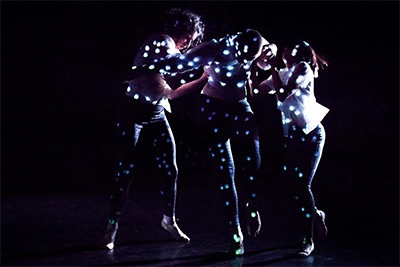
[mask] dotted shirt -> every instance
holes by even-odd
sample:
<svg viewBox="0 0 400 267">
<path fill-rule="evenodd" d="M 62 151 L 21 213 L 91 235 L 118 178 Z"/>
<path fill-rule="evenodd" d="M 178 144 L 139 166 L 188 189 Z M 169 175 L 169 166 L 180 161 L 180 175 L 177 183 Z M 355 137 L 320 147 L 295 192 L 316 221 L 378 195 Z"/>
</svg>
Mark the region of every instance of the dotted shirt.
<svg viewBox="0 0 400 267">
<path fill-rule="evenodd" d="M 168 93 L 171 89 L 165 80 L 162 74 L 156 73 L 150 73 L 141 76 L 136 79 L 130 81 L 126 93 L 126 95 L 140 101 L 153 104 L 161 104 L 169 110 L 169 105 L 167 98 Z M 175 43 L 170 36 L 163 34 L 154 34 L 145 40 L 135 57 L 134 62 L 134 66 L 148 64 L 162 60 L 172 56 L 179 56 L 180 52 L 175 47 Z"/>
<path fill-rule="evenodd" d="M 250 68 L 252 61 L 239 62 L 236 57 L 243 53 L 248 53 L 247 47 L 245 44 L 243 50 L 238 49 L 239 45 L 237 41 L 238 35 L 229 35 L 218 40 L 214 40 L 200 44 L 185 54 L 179 56 L 175 56 L 163 61 L 155 63 L 145 66 L 151 70 L 155 70 L 162 74 L 167 74 L 181 73 L 205 66 L 204 70 L 209 73 L 208 83 L 210 87 L 205 86 L 203 93 L 207 94 L 207 89 L 213 90 L 211 96 L 221 96 L 222 99 L 229 99 L 229 96 L 243 95 L 245 91 L 245 85 L 250 74 Z"/>
<path fill-rule="evenodd" d="M 288 133 L 290 125 L 295 125 L 300 127 L 306 135 L 307 134 L 315 129 L 329 111 L 329 109 L 317 103 L 314 94 L 314 74 L 308 63 L 304 62 L 300 62 L 299 64 L 294 64 L 290 69 L 286 68 L 278 71 L 283 86 L 287 85 L 289 81 L 295 82 L 297 86 L 282 102 L 277 99 L 277 108 L 281 111 L 284 136 L 288 136 Z M 271 76 L 265 83 L 271 88 L 275 89 L 272 80 Z M 297 68 L 305 70 L 300 72 Z M 283 88 L 279 88 L 278 90 L 283 90 Z"/>
</svg>

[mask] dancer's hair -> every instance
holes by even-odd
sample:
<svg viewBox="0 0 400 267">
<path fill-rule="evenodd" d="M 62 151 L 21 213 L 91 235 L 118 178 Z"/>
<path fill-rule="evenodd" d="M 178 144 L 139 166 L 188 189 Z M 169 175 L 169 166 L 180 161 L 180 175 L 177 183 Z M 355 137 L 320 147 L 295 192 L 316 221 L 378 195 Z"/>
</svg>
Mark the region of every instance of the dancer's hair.
<svg viewBox="0 0 400 267">
<path fill-rule="evenodd" d="M 200 15 L 196 14 L 190 10 L 177 8 L 172 8 L 166 12 L 166 16 L 164 22 L 164 32 L 174 38 L 179 39 L 189 34 L 195 33 L 192 39 L 191 46 L 195 46 L 201 42 L 204 36 L 204 32 L 205 26 Z"/>
<path fill-rule="evenodd" d="M 296 64 L 302 61 L 307 62 L 310 66 L 314 73 L 318 73 L 319 68 L 324 69 L 324 66 L 328 66 L 328 63 L 323 56 L 317 54 L 314 50 L 307 42 L 302 40 L 298 40 L 298 41 L 292 43 L 286 46 L 287 48 L 291 50 L 291 54 Z"/>
</svg>

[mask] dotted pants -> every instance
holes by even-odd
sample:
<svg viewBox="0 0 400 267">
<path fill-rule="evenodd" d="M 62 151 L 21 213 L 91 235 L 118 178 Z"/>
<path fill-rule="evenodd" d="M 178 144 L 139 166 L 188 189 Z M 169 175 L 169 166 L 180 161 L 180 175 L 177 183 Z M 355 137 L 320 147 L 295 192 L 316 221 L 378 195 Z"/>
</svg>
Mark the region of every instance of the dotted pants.
<svg viewBox="0 0 400 267">
<path fill-rule="evenodd" d="M 250 106 L 246 100 L 233 103 L 223 101 L 203 95 L 200 98 L 200 104 L 197 108 L 198 114 L 197 118 L 200 128 L 204 132 L 211 156 L 215 174 L 219 177 L 220 184 L 220 188 L 228 214 L 228 223 L 233 227 L 239 226 L 238 199 L 235 182 L 235 165 L 240 166 L 247 180 L 248 188 L 248 194 L 247 198 L 251 204 L 252 208 L 256 209 L 256 176 L 260 166 L 260 160 L 258 131 L 254 115 L 251 110 Z M 236 142 L 241 149 L 237 151 L 232 151 L 231 146 L 231 142 Z"/>
<path fill-rule="evenodd" d="M 313 230 L 316 207 L 315 206 L 315 201 L 311 189 L 311 184 L 318 166 L 322 153 L 325 140 L 325 130 L 321 123 L 319 126 L 307 135 L 298 127 L 294 125 L 291 126 L 289 132 L 288 137 L 285 137 L 285 156 L 283 168 L 283 176 L 285 180 L 289 185 L 290 192 L 296 202 L 303 232 L 307 237 L 313 237 Z"/>
<path fill-rule="evenodd" d="M 111 196 L 110 219 L 118 221 L 121 215 L 123 205 L 126 201 L 129 191 L 129 187 L 135 175 L 135 166 L 139 158 L 145 153 L 150 153 L 155 167 L 157 170 L 159 180 L 161 184 L 161 188 L 160 193 L 162 197 L 163 205 L 162 210 L 163 214 L 172 217 L 175 213 L 176 187 L 178 171 L 176 161 L 176 149 L 174 137 L 167 119 L 163 111 L 156 116 L 152 115 L 156 120 L 146 118 L 147 122 L 134 122 L 132 118 L 138 118 L 137 113 L 141 117 L 144 113 L 140 103 L 138 108 L 124 108 L 125 114 L 119 117 L 117 124 L 117 135 L 120 158 L 118 161 L 115 176 L 115 181 Z M 148 150 L 144 151 L 138 149 L 137 144 L 140 139 L 148 141 L 150 146 L 147 146 Z"/>
</svg>

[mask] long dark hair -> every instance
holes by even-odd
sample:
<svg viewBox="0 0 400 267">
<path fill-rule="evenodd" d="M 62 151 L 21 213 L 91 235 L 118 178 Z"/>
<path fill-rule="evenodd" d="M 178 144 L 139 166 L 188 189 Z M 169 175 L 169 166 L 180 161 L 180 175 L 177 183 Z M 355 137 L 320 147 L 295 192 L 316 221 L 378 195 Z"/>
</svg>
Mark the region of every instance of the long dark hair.
<svg viewBox="0 0 400 267">
<path fill-rule="evenodd" d="M 184 36 L 191 33 L 196 32 L 196 37 L 191 41 L 191 46 L 195 46 L 201 42 L 204 36 L 204 32 L 205 26 L 201 18 L 202 17 L 187 9 L 173 8 L 166 12 L 164 23 L 164 31 L 169 35 L 174 38 L 179 39 Z"/>
<path fill-rule="evenodd" d="M 314 73 L 318 76 L 318 72 L 319 68 L 324 69 L 324 66 L 328 66 L 328 63 L 326 59 L 322 56 L 317 54 L 314 50 L 307 42 L 302 40 L 299 40 L 287 47 L 291 50 L 292 56 L 295 62 L 298 63 L 302 61 L 307 62 L 310 66 Z"/>
</svg>

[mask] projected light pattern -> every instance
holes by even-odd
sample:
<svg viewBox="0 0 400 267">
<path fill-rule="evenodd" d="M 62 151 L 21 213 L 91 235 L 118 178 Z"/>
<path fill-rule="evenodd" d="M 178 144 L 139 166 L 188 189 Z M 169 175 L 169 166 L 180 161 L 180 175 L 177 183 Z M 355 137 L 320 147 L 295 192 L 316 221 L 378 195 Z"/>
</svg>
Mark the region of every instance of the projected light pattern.
<svg viewBox="0 0 400 267">
<path fill-rule="evenodd" d="M 220 180 L 220 191 L 224 196 L 224 204 L 229 214 L 229 224 L 239 226 L 238 203 L 234 177 L 235 166 L 230 145 L 230 137 L 240 140 L 246 144 L 245 149 L 239 155 L 243 170 L 246 174 L 250 189 L 248 197 L 254 200 L 256 199 L 255 186 L 255 175 L 260 163 L 259 152 L 258 135 L 255 119 L 247 100 L 243 99 L 246 93 L 246 84 L 250 74 L 251 60 L 238 60 L 242 58 L 248 58 L 254 49 L 255 44 L 259 45 L 260 38 L 249 39 L 248 43 L 239 43 L 239 34 L 211 41 L 194 48 L 185 54 L 176 54 L 166 58 L 162 58 L 158 61 L 147 62 L 133 67 L 134 72 L 138 70 L 171 75 L 182 73 L 203 67 L 209 75 L 206 87 L 212 88 L 220 95 L 224 95 L 228 98 L 234 96 L 242 98 L 238 103 L 232 102 L 229 107 L 224 103 L 235 100 L 225 101 L 220 105 L 215 102 L 215 98 L 205 97 L 198 111 L 201 121 L 205 124 L 205 128 L 210 137 L 210 154 L 213 159 L 216 175 Z M 153 50 L 149 44 L 148 54 Z M 181 80 L 181 84 L 185 84 L 186 80 Z M 165 168 L 161 161 L 161 169 Z"/>
<path fill-rule="evenodd" d="M 150 124 L 148 125 L 153 128 L 150 132 L 151 138 L 155 163 L 155 170 L 158 174 L 158 178 L 156 182 L 161 182 L 160 194 L 163 201 L 163 213 L 172 216 L 175 196 L 175 190 L 177 175 L 177 168 L 175 160 L 175 144 L 171 130 L 167 120 L 160 123 Z M 135 123 L 133 128 L 127 127 L 125 123 L 117 122 L 116 127 L 118 130 L 127 147 L 132 146 L 131 153 L 117 163 L 117 168 L 115 182 L 115 189 L 110 197 L 112 202 L 111 208 L 112 220 L 118 220 L 121 213 L 122 205 L 127 196 L 128 190 L 131 182 L 135 175 L 135 160 L 140 157 L 139 152 L 135 150 L 143 125 Z"/>
<path fill-rule="evenodd" d="M 259 42 L 258 37 L 248 41 L 250 43 L 239 44 L 238 37 L 241 33 L 234 35 L 228 35 L 218 40 L 213 40 L 203 44 L 201 49 L 196 47 L 192 49 L 184 55 L 178 54 L 171 55 L 167 57 L 161 57 L 159 61 L 147 61 L 147 64 L 136 65 L 131 68 L 134 70 L 140 66 L 164 74 L 173 74 L 185 72 L 205 66 L 205 70 L 209 73 L 208 83 L 214 87 L 227 92 L 240 91 L 244 89 L 250 74 L 250 68 L 252 61 L 242 60 L 239 62 L 237 59 L 240 55 L 249 53 L 250 47 L 254 47 L 254 44 Z M 158 43 L 155 40 L 152 45 L 148 45 L 146 53 L 151 53 Z M 180 81 L 183 84 L 187 81 Z M 163 47 L 161 43 L 159 46 Z"/>
</svg>

